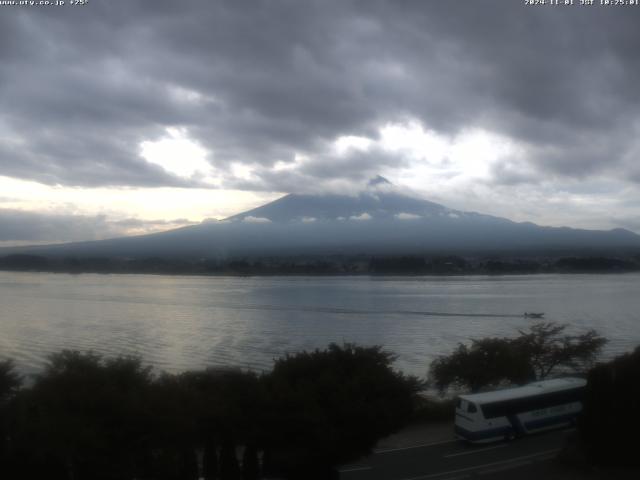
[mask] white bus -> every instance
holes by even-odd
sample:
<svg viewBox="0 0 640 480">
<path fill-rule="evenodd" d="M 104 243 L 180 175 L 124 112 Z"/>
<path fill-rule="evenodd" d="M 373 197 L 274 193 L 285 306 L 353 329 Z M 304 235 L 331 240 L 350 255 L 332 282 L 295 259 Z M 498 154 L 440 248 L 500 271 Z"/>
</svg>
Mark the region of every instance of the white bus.
<svg viewBox="0 0 640 480">
<path fill-rule="evenodd" d="M 528 433 L 574 424 L 578 415 L 582 410 L 582 401 L 587 380 L 579 378 L 562 378 L 536 382 L 521 387 L 459 396 L 456 401 L 455 432 L 458 438 L 472 442 L 489 442 L 504 439 L 509 440 Z"/>
</svg>

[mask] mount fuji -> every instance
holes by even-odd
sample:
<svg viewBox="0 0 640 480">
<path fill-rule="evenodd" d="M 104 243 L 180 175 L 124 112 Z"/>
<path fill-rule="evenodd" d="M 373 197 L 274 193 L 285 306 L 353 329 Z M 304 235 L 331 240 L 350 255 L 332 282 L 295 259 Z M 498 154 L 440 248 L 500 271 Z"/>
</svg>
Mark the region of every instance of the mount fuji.
<svg viewBox="0 0 640 480">
<path fill-rule="evenodd" d="M 2 249 L 0 254 L 25 253 L 49 256 L 88 256 L 141 258 L 145 257 L 224 258 L 247 256 L 345 255 L 401 255 L 454 253 L 478 254 L 496 252 L 517 254 L 542 253 L 640 251 L 640 236 L 628 230 L 616 229 L 606 231 L 541 226 L 528 222 L 520 223 L 494 216 L 451 209 L 439 204 L 413 196 L 396 187 L 382 177 L 376 177 L 360 192 L 354 195 L 324 194 L 320 195 L 290 194 L 260 207 L 217 221 L 209 221 L 196 225 L 154 234 L 97 241 Z"/>
</svg>

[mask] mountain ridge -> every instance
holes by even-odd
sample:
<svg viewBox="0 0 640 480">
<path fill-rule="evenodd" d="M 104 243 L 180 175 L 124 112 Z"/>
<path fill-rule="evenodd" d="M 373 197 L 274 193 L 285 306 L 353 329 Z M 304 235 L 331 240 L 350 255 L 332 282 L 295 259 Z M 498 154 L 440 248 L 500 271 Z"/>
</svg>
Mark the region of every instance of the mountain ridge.
<svg viewBox="0 0 640 480">
<path fill-rule="evenodd" d="M 52 256 L 159 257 L 224 258 L 243 256 L 339 255 L 384 255 L 427 254 L 437 252 L 476 254 L 491 252 L 548 252 L 640 250 L 640 236 L 628 230 L 618 228 L 606 231 L 540 226 L 530 222 L 517 222 L 504 218 L 452 209 L 434 202 L 405 194 L 383 177 L 375 177 L 362 192 L 354 195 L 325 194 L 321 195 L 289 194 L 269 203 L 224 219 L 147 235 L 53 245 L 26 246 L 0 249 L 0 254 L 23 253 Z"/>
</svg>

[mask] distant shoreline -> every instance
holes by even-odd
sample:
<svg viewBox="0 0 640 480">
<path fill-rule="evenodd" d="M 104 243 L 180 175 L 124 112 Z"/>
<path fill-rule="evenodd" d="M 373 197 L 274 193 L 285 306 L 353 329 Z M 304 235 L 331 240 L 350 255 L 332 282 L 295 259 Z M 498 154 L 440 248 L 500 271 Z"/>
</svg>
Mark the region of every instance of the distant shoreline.
<svg viewBox="0 0 640 480">
<path fill-rule="evenodd" d="M 607 274 L 640 272 L 640 257 L 621 257 L 588 256 L 532 259 L 528 258 L 484 258 L 452 256 L 433 257 L 411 256 L 332 257 L 309 258 L 301 257 L 249 258 L 227 260 L 162 258 L 158 257 L 143 258 L 77 257 L 49 257 L 34 255 L 17 254 L 0 257 L 0 271 L 78 274 L 86 273 L 101 274 L 141 274 L 248 277 L 299 276 L 374 276 L 379 277 L 458 276 L 481 275 L 487 276 L 551 274 Z"/>
</svg>

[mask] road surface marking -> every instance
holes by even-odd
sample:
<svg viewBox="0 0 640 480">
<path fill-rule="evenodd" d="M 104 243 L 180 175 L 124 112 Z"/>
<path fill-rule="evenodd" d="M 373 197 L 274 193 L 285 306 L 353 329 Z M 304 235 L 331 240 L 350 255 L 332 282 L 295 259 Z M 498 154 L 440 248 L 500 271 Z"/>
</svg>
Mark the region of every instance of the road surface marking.
<svg viewBox="0 0 640 480">
<path fill-rule="evenodd" d="M 465 472 L 469 471 L 478 470 L 483 468 L 509 464 L 510 463 L 517 462 L 528 459 L 559 452 L 562 449 L 553 449 L 551 450 L 547 450 L 528 455 L 517 457 L 511 459 L 468 467 L 459 469 L 436 473 L 401 479 L 404 480 L 422 480 Z"/>
<path fill-rule="evenodd" d="M 495 467 L 489 469 L 481 470 L 478 473 L 481 475 L 491 474 L 500 472 L 511 469 L 533 464 L 533 460 L 523 460 L 525 461 L 515 462 L 505 466 L 501 466 Z"/>
<path fill-rule="evenodd" d="M 449 440 L 447 441 L 442 441 L 429 443 L 410 446 L 406 447 L 392 448 L 388 449 L 374 450 L 373 453 L 376 454 L 380 454 L 399 451 L 426 447 L 446 444 L 453 443 L 457 443 L 457 440 Z"/>
<path fill-rule="evenodd" d="M 548 455 L 541 455 L 535 459 L 531 459 L 513 463 L 506 466 L 500 466 L 489 469 L 482 470 L 477 473 L 482 474 L 490 474 L 527 465 L 531 465 L 538 461 L 547 460 L 554 458 L 553 453 Z"/>
<path fill-rule="evenodd" d="M 504 448 L 508 446 L 507 444 L 504 444 L 495 446 L 489 447 L 487 447 L 479 449 L 475 449 L 468 451 L 446 455 L 444 455 L 444 458 L 448 458 L 467 455 L 484 452 L 490 450 L 501 448 Z"/>
<path fill-rule="evenodd" d="M 361 471 L 370 470 L 373 468 L 370 466 L 354 466 L 352 467 L 348 467 L 338 470 L 342 473 L 347 472 Z"/>
</svg>

